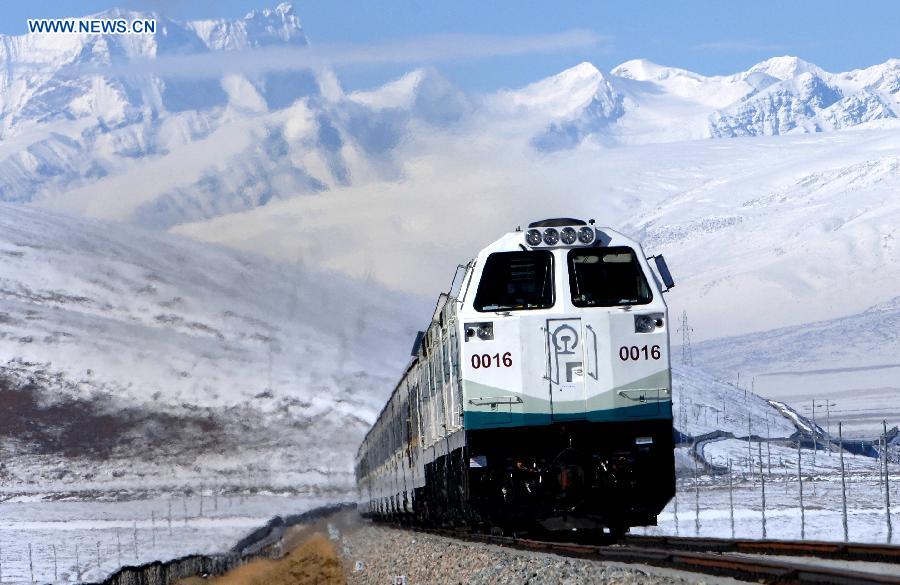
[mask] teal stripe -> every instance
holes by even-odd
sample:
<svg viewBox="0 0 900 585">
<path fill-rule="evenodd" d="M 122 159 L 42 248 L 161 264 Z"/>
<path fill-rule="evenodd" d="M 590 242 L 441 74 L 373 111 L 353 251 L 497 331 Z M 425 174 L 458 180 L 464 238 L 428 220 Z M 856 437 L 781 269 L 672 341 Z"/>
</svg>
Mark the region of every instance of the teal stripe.
<svg viewBox="0 0 900 585">
<path fill-rule="evenodd" d="M 561 421 L 616 422 L 642 419 L 663 420 L 672 418 L 672 406 L 670 401 L 655 403 L 650 403 L 625 407 L 592 411 L 585 413 L 562 413 L 552 416 L 548 413 L 519 413 L 498 411 L 494 412 L 472 411 L 464 411 L 464 423 L 467 430 L 473 430 L 491 428 L 505 428 L 523 426 L 542 426 Z"/>
</svg>

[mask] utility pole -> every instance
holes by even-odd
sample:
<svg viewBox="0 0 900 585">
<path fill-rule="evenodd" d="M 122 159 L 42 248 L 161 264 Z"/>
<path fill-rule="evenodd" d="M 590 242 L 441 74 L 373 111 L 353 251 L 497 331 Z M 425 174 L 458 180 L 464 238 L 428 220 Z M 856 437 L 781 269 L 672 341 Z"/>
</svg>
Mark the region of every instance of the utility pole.
<svg viewBox="0 0 900 585">
<path fill-rule="evenodd" d="M 826 427 L 825 432 L 826 448 L 830 457 L 831 453 L 830 416 L 830 406 L 836 406 L 836 404 L 827 399 L 812 399 L 812 412 L 814 451 L 813 457 L 815 462 L 815 457 L 818 445 L 817 436 L 816 415 L 816 409 L 825 406 L 826 410 Z M 805 407 L 808 409 L 811 407 Z"/>
<path fill-rule="evenodd" d="M 694 365 L 693 360 L 690 334 L 693 330 L 688 324 L 688 318 L 685 310 L 682 315 L 681 327 L 677 330 L 682 332 L 682 365 L 692 366 Z"/>
</svg>

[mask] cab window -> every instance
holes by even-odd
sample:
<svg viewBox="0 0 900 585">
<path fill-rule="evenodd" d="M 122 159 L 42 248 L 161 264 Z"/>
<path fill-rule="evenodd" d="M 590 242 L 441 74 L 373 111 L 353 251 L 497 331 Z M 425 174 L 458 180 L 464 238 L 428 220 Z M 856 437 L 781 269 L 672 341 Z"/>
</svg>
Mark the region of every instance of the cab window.
<svg viewBox="0 0 900 585">
<path fill-rule="evenodd" d="M 652 293 L 634 250 L 627 247 L 611 247 L 609 248 L 574 249 L 568 252 L 569 281 L 573 305 L 580 307 L 589 307 L 648 304 L 652 301 Z"/>
<path fill-rule="evenodd" d="M 545 249 L 536 251 L 508 252 L 493 253 L 487 258 L 474 302 L 475 309 L 480 312 L 495 311 L 543 309 L 554 306 L 553 254 Z"/>
</svg>

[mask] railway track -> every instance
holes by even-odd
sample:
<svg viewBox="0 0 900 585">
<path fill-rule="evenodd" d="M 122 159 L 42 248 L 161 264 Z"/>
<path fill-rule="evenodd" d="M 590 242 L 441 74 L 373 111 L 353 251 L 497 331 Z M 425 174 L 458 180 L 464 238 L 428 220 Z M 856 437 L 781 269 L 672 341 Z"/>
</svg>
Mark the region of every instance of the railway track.
<svg viewBox="0 0 900 585">
<path fill-rule="evenodd" d="M 900 584 L 900 546 L 812 541 L 767 541 L 711 538 L 627 536 L 620 543 L 600 545 L 544 541 L 446 530 L 426 530 L 433 534 L 464 540 L 585 559 L 647 565 L 709 575 L 728 577 L 746 581 L 767 583 L 826 584 L 840 585 L 857 584 Z M 835 562 L 853 564 L 857 566 L 836 566 Z M 880 563 L 862 567 L 858 563 Z"/>
</svg>

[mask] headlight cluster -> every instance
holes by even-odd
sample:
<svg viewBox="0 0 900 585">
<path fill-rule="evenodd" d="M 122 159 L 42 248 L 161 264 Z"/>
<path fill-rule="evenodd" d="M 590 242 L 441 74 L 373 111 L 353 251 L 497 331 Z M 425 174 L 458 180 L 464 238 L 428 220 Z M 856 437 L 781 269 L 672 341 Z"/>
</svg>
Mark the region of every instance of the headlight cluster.
<svg viewBox="0 0 900 585">
<path fill-rule="evenodd" d="M 533 228 L 529 229 L 525 234 L 525 239 L 527 244 L 534 247 L 543 244 L 547 246 L 555 246 L 561 242 L 564 245 L 573 245 L 577 242 L 586 245 L 593 243 L 596 237 L 595 230 L 593 227 L 584 226 L 576 230 L 576 227 L 564 227 L 559 229 L 552 227 L 547 227 L 542 230 Z"/>
<path fill-rule="evenodd" d="M 652 314 L 635 315 L 635 333 L 651 333 L 663 327 L 664 325 L 663 313 L 650 313 Z"/>
</svg>

